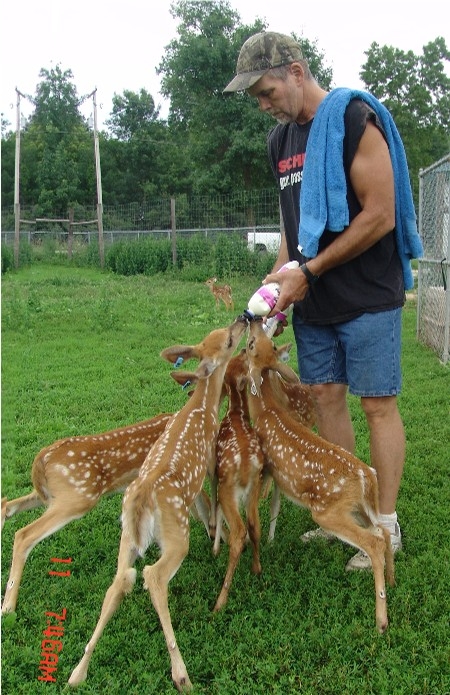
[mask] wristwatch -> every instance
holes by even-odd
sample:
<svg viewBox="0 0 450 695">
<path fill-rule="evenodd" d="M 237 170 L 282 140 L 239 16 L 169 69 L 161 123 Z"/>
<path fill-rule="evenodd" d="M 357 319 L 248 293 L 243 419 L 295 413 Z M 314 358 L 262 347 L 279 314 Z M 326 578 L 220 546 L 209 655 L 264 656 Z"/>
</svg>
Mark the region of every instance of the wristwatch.
<svg viewBox="0 0 450 695">
<path fill-rule="evenodd" d="M 307 263 L 305 263 L 300 266 L 300 268 L 306 277 L 309 285 L 313 285 L 319 279 L 319 275 L 314 275 L 308 268 L 306 264 Z"/>
</svg>

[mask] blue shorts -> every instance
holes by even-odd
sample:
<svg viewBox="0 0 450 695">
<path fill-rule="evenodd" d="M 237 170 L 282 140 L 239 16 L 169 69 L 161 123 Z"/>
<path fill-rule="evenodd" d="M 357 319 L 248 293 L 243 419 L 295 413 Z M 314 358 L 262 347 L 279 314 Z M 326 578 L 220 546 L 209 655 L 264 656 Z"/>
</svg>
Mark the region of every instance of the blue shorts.
<svg viewBox="0 0 450 695">
<path fill-rule="evenodd" d="M 362 397 L 376 397 L 397 395 L 401 389 L 401 334 L 402 312 L 401 308 L 375 313 L 366 313 L 347 322 L 329 325 L 313 325 L 304 323 L 295 312 L 291 318 L 297 346 L 298 366 L 302 382 L 308 384 L 342 383 L 348 384 L 350 393 Z"/>
</svg>

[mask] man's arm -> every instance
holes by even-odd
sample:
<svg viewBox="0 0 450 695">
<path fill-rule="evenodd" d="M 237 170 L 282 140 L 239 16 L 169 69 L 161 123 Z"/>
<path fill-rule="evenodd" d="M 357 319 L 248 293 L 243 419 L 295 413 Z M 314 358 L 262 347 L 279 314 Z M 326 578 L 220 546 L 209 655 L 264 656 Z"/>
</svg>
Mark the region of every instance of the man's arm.
<svg viewBox="0 0 450 695">
<path fill-rule="evenodd" d="M 281 233 L 280 245 L 277 258 L 272 269 L 272 273 L 276 273 L 280 267 L 289 261 L 289 257 L 286 238 L 284 222 L 280 204 L 279 216 L 280 214 L 280 235 Z"/>
</svg>

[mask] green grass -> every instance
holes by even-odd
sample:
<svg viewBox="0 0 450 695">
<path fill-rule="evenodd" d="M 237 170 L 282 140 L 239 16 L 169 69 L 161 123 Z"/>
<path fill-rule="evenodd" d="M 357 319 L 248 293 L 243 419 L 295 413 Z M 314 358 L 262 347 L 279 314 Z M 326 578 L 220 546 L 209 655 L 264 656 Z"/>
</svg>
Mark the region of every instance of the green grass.
<svg viewBox="0 0 450 695">
<path fill-rule="evenodd" d="M 178 642 L 197 695 L 292 695 L 445 695 L 450 693 L 449 658 L 449 440 L 449 369 L 415 339 L 415 302 L 409 301 L 404 312 L 404 387 L 399 402 L 407 433 L 407 461 L 398 503 L 405 551 L 396 556 L 397 586 L 388 589 L 389 629 L 382 637 L 375 630 L 373 578 L 369 573 L 345 573 L 344 566 L 354 550 L 338 542 L 303 545 L 298 536 L 313 526 L 308 513 L 283 500 L 274 545 L 262 544 L 262 577 L 250 575 L 251 553 L 245 552 L 238 567 L 227 606 L 218 616 L 211 612 L 228 563 L 225 548 L 215 559 L 203 528 L 192 521 L 190 554 L 170 585 L 170 609 Z M 63 436 L 98 432 L 181 407 L 187 396 L 169 376 L 171 367 L 159 357 L 160 350 L 175 343 L 197 343 L 207 332 L 232 320 L 223 307 L 216 311 L 213 298 L 204 284 L 157 277 L 118 277 L 94 270 L 34 266 L 2 278 L 2 495 L 12 498 L 29 492 L 31 463 L 39 449 Z M 25 568 L 16 614 L 2 618 L 2 692 L 7 695 L 66 692 L 68 678 L 96 624 L 104 594 L 114 575 L 120 531 L 120 496 L 104 498 L 90 514 L 40 543 L 31 553 Z M 111 620 L 93 656 L 87 682 L 78 689 L 81 694 L 163 694 L 175 692 L 164 638 L 147 593 L 142 590 L 142 567 L 158 557 L 154 547 L 137 563 L 138 577 L 134 590 Z M 68 609 L 55 685 L 37 681 L 46 611 L 58 612 Z M 7 520 L 2 535 L 2 589 L 7 579 L 15 531 L 41 514 L 38 509 Z M 236 313 L 244 309 L 260 278 L 220 278 L 232 282 Z M 357 454 L 368 461 L 367 430 L 356 399 L 349 399 L 357 436 Z M 73 557 L 70 577 L 49 576 L 51 557 Z M 268 531 L 268 502 L 261 502 L 264 539 Z M 290 328 L 282 340 L 294 340 Z"/>
</svg>

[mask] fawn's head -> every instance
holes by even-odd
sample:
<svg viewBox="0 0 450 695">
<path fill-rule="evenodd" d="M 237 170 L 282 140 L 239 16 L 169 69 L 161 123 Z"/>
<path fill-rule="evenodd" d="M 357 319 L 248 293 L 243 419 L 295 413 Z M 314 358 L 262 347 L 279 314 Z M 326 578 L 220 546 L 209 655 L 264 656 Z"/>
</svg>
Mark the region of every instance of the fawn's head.
<svg viewBox="0 0 450 695">
<path fill-rule="evenodd" d="M 249 368 L 246 350 L 244 347 L 238 354 L 232 357 L 227 367 L 224 378 L 224 390 L 229 390 L 230 388 L 234 388 L 241 392 L 245 389 L 249 381 Z"/>
<path fill-rule="evenodd" d="M 279 360 L 284 351 L 279 351 L 273 342 L 264 332 L 262 321 L 253 321 L 249 322 L 249 331 L 247 340 L 246 351 L 248 362 L 250 379 L 252 388 L 259 397 L 264 372 L 271 370 L 278 373 L 282 378 L 289 382 L 294 383 L 298 383 L 298 377 L 292 369 L 284 362 Z"/>
<path fill-rule="evenodd" d="M 229 361 L 238 345 L 247 327 L 247 322 L 245 318 L 239 316 L 231 325 L 225 328 L 212 330 L 198 345 L 177 345 L 165 349 L 160 353 L 163 358 L 173 364 L 194 358 L 199 360 L 199 364 L 195 372 L 178 372 L 174 378 L 180 383 L 190 381 L 192 385 L 199 379 L 206 378 L 212 374 L 216 369 Z"/>
</svg>

